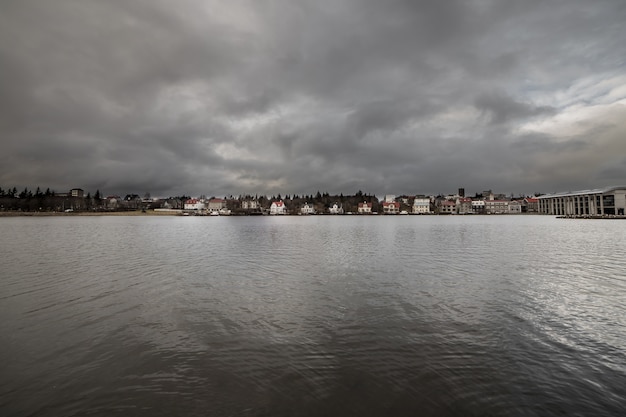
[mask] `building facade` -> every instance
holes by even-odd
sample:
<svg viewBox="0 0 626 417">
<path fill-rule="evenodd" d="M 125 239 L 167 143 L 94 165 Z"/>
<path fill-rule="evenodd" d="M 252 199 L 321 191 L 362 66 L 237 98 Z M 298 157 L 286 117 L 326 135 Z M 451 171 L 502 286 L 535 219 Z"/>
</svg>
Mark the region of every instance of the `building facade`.
<svg viewBox="0 0 626 417">
<path fill-rule="evenodd" d="M 258 210 L 260 207 L 257 200 L 253 199 L 249 199 L 247 200 L 243 200 L 241 203 L 241 208 L 244 210 Z"/>
<path fill-rule="evenodd" d="M 224 209 L 226 209 L 226 200 L 217 198 L 213 198 L 215 199 L 210 199 L 208 203 L 208 210 L 212 212 L 219 212 Z"/>
<path fill-rule="evenodd" d="M 335 203 L 329 207 L 329 213 L 332 214 L 343 214 L 343 209 L 342 205 L 338 203 Z"/>
<path fill-rule="evenodd" d="M 509 214 L 509 200 L 485 200 L 485 214 Z"/>
<path fill-rule="evenodd" d="M 445 200 L 440 202 L 439 209 L 439 214 L 456 214 L 456 205 L 455 201 L 449 200 Z"/>
<path fill-rule="evenodd" d="M 456 201 L 456 209 L 458 214 L 473 214 L 472 207 L 472 202 L 471 198 L 459 197 Z"/>
<path fill-rule="evenodd" d="M 300 209 L 300 213 L 305 215 L 314 214 L 315 214 L 315 210 L 313 204 L 309 204 L 308 202 L 305 202 L 303 206 Z"/>
<path fill-rule="evenodd" d="M 545 214 L 561 216 L 600 216 L 625 215 L 626 207 L 626 186 L 621 186 L 617 187 L 610 187 L 599 189 L 585 190 L 573 192 L 567 192 L 538 196 L 538 210 L 540 214 Z"/>
<path fill-rule="evenodd" d="M 386 214 L 398 214 L 400 211 L 400 204 L 401 203 L 393 201 L 395 202 L 384 202 L 382 203 L 383 213 Z"/>
<path fill-rule="evenodd" d="M 284 202 L 282 200 L 278 201 L 274 201 L 270 206 L 270 215 L 282 215 L 286 214 L 286 210 Z"/>
<path fill-rule="evenodd" d="M 414 201 L 413 202 L 412 210 L 413 214 L 428 214 L 431 212 L 430 207 L 430 198 L 424 197 L 415 197 Z"/>
<path fill-rule="evenodd" d="M 372 212 L 372 204 L 370 203 L 364 202 L 358 204 L 358 213 L 361 214 L 371 214 Z"/>
<path fill-rule="evenodd" d="M 192 198 L 185 201 L 184 205 L 184 209 L 187 210 L 203 210 L 205 209 L 205 205 L 201 200 Z"/>
</svg>

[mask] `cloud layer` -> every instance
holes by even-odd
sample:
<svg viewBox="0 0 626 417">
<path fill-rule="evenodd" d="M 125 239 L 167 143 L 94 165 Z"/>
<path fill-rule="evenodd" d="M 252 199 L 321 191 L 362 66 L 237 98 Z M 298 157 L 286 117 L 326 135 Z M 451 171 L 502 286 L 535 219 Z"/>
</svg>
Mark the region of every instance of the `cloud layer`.
<svg viewBox="0 0 626 417">
<path fill-rule="evenodd" d="M 359 189 L 372 193 L 449 193 L 462 186 L 470 193 L 487 189 L 510 193 L 554 192 L 626 183 L 626 4 L 621 0 L 530 1 L 524 2 L 486 0 L 433 2 L 357 0 L 263 1 L 128 0 L 121 2 L 23 0 L 0 3 L 0 141 L 0 186 L 101 189 L 103 193 L 220 195 L 246 193 L 353 193 Z"/>
</svg>

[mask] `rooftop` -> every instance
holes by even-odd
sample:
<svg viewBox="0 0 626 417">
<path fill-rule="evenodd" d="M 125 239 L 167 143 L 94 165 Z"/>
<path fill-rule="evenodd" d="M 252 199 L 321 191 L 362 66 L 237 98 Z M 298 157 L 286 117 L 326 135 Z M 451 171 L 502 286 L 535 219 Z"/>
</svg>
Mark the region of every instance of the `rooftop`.
<svg viewBox="0 0 626 417">
<path fill-rule="evenodd" d="M 626 190 L 626 186 L 609 186 L 609 187 L 594 189 L 576 191 L 562 192 L 550 194 L 543 195 L 538 197 L 538 199 L 542 199 L 558 197 L 575 196 L 581 195 L 598 194 L 608 193 L 613 191 L 620 190 Z"/>
</svg>

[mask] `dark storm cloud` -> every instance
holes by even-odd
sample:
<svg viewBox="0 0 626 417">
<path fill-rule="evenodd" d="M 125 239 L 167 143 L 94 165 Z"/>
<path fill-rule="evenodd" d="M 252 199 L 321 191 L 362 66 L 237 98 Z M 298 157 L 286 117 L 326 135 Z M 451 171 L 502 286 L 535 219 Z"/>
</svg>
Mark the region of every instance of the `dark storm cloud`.
<svg viewBox="0 0 626 417">
<path fill-rule="evenodd" d="M 513 193 L 594 187 L 625 182 L 623 164 L 626 111 L 626 35 L 622 27 L 626 17 L 626 5 L 621 1 L 502 2 L 485 0 L 433 2 L 393 1 L 183 1 L 176 2 L 131 0 L 119 2 L 25 0 L 0 4 L 0 141 L 0 186 L 102 189 L 104 193 L 201 194 L 353 192 L 359 189 L 375 193 L 446 193 L 464 185 L 468 192 L 486 189 Z"/>
</svg>

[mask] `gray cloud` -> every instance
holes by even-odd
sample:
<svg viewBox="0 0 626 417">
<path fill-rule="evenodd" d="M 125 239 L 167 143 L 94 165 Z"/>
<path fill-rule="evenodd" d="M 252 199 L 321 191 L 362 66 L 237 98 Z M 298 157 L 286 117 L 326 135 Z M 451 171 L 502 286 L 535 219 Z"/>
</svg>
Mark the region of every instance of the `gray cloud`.
<svg viewBox="0 0 626 417">
<path fill-rule="evenodd" d="M 104 193 L 203 194 L 346 192 L 399 193 L 447 193 L 463 185 L 469 192 L 487 189 L 517 193 L 585 188 L 624 182 L 626 71 L 626 33 L 622 30 L 626 9 L 622 1 L 503 2 L 486 0 L 437 2 L 391 1 L 240 1 L 230 2 L 182 0 L 178 2 L 131 0 L 121 2 L 25 1 L 0 3 L 0 145 L 0 183 L 2 187 L 100 188 Z"/>
<path fill-rule="evenodd" d="M 555 113 L 555 108 L 548 106 L 535 106 L 529 103 L 518 102 L 505 95 L 497 93 L 490 93 L 486 94 L 482 94 L 475 99 L 475 104 L 478 109 L 489 116 L 490 122 L 494 124 L 499 124 L 526 118 L 544 115 L 551 115 Z"/>
</svg>

